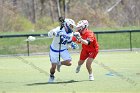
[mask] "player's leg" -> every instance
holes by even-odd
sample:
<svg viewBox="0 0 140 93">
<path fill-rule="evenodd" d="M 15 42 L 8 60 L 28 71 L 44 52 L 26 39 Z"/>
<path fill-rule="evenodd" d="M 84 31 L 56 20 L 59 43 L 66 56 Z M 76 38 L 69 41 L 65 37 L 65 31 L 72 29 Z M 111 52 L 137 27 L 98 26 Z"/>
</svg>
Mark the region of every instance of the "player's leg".
<svg viewBox="0 0 140 93">
<path fill-rule="evenodd" d="M 89 56 L 86 63 L 86 67 L 88 71 L 89 75 L 89 80 L 94 80 L 94 78 L 91 65 L 92 65 L 92 63 L 98 53 L 98 51 L 93 51 L 89 52 L 90 55 Z"/>
<path fill-rule="evenodd" d="M 49 53 L 51 65 L 50 72 L 50 76 L 48 82 L 54 82 L 55 76 L 54 77 L 56 66 L 57 66 L 58 58 L 58 53 L 54 52 L 50 50 L 50 55 Z"/>
<path fill-rule="evenodd" d="M 54 82 L 55 75 L 54 77 L 54 75 L 56 67 L 56 64 L 52 63 L 51 65 L 52 65 L 50 69 L 50 77 L 48 82 Z"/>
<path fill-rule="evenodd" d="M 85 52 L 87 51 L 82 49 L 80 56 L 80 61 L 79 59 L 78 64 L 76 68 L 76 73 L 79 73 L 80 69 L 82 65 L 85 61 L 88 56 L 87 52 Z"/>
<path fill-rule="evenodd" d="M 94 59 L 92 58 L 88 58 L 86 63 L 86 67 L 87 69 L 89 74 L 92 74 L 92 69 L 91 65 Z"/>
<path fill-rule="evenodd" d="M 94 80 L 93 72 L 92 71 L 92 67 L 91 66 L 94 59 L 92 58 L 88 58 L 86 63 L 86 67 L 88 71 L 89 75 L 89 80 Z"/>
<path fill-rule="evenodd" d="M 80 60 L 79 59 L 78 64 L 76 68 L 76 73 L 79 73 L 80 69 L 82 65 L 85 61 L 86 60 Z"/>
<path fill-rule="evenodd" d="M 71 66 L 72 63 L 71 62 L 72 59 L 68 51 L 69 50 L 63 50 L 65 51 L 61 52 L 61 56 L 64 61 L 60 61 L 57 66 L 57 71 L 60 72 L 60 69 L 61 65 L 70 66 Z"/>
<path fill-rule="evenodd" d="M 70 66 L 72 65 L 71 60 L 64 60 L 66 61 L 61 61 L 62 66 L 63 65 Z"/>
<path fill-rule="evenodd" d="M 52 63 L 51 65 L 52 65 L 50 69 L 50 74 L 53 75 L 54 75 L 56 67 L 56 64 Z"/>
<path fill-rule="evenodd" d="M 62 61 L 58 62 L 57 67 L 57 71 L 60 72 L 60 67 L 63 65 L 67 66 L 71 66 L 71 60 L 64 60 L 66 61 Z"/>
</svg>

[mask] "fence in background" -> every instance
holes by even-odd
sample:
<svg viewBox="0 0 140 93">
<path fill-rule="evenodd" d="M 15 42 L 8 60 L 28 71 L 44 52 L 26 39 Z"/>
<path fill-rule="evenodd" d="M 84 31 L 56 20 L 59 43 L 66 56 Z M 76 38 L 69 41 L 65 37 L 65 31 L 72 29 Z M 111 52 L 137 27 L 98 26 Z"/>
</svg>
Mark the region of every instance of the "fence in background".
<svg viewBox="0 0 140 93">
<path fill-rule="evenodd" d="M 107 40 L 110 41 L 110 40 L 107 39 L 112 39 L 112 43 L 113 42 L 116 43 L 116 47 L 117 45 L 120 46 L 119 44 L 122 43 L 128 43 L 126 45 L 128 46 L 123 48 L 125 48 L 129 49 L 131 52 L 133 48 L 140 48 L 139 44 L 140 46 L 140 37 L 139 39 L 140 35 L 140 30 L 123 30 L 121 31 L 111 31 L 99 32 L 95 32 L 97 39 L 101 46 L 102 45 L 106 46 L 107 41 L 105 41 Z M 102 44 L 100 40 L 101 36 L 102 35 L 107 36 L 103 38 L 106 39 L 104 40 L 102 40 Z M 133 47 L 133 45 L 134 45 L 136 44 L 138 45 Z M 111 36 L 112 34 L 112 38 L 110 38 Z M 111 48 L 107 48 L 105 49 L 109 49 Z M 116 49 L 118 49 L 117 46 Z M 111 42 L 107 42 L 110 43 L 111 43 Z"/>
<path fill-rule="evenodd" d="M 103 49 L 121 49 L 126 48 L 131 51 L 134 49 L 132 48 L 140 48 L 140 30 L 125 30 L 123 31 L 109 31 L 93 32 L 95 33 L 100 46 L 101 51 Z M 40 37 L 41 36 L 46 36 L 46 37 L 49 35 L 45 34 L 24 34 L 22 35 L 0 35 L 0 38 L 22 38 L 20 37 L 28 38 L 30 36 Z M 27 50 L 26 54 L 27 53 L 29 57 L 30 53 L 30 42 L 28 41 L 26 41 L 26 46 Z"/>
</svg>

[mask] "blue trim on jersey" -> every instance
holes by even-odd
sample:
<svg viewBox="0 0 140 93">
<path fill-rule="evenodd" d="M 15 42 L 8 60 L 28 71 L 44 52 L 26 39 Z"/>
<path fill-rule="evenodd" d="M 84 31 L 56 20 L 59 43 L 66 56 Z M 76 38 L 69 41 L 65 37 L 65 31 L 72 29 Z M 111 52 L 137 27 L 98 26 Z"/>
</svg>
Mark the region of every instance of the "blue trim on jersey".
<svg viewBox="0 0 140 93">
<path fill-rule="evenodd" d="M 64 52 L 62 51 L 66 50 L 68 49 L 64 49 L 59 51 L 60 50 L 54 50 L 50 45 L 50 49 L 54 52 Z"/>
</svg>

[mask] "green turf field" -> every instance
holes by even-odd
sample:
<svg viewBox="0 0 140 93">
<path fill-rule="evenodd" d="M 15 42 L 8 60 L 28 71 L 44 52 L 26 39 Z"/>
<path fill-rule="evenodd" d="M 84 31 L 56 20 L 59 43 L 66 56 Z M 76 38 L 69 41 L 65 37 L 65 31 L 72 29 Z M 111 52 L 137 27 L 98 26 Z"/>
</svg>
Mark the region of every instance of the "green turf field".
<svg viewBox="0 0 140 93">
<path fill-rule="evenodd" d="M 92 66 L 93 66 L 94 73 L 95 77 L 95 81 L 88 81 L 88 75 L 84 64 L 80 72 L 81 73 L 75 74 L 75 70 L 79 55 L 77 54 L 72 54 L 73 62 L 73 66 L 69 67 L 62 66 L 61 71 L 62 72 L 56 72 L 56 83 L 52 84 L 48 84 L 47 82 L 49 77 L 49 69 L 50 67 L 49 56 L 41 56 L 19 57 L 0 57 L 0 93 L 115 93 L 113 92 L 122 93 L 140 93 L 140 52 L 100 52 L 97 57 Z M 111 71 L 114 74 L 110 74 Z"/>
</svg>

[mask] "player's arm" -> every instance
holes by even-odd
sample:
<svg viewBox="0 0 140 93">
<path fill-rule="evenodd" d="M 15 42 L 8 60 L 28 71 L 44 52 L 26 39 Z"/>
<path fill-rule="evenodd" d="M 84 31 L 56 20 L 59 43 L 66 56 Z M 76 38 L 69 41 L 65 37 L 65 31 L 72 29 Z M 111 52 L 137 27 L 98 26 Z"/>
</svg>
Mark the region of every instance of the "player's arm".
<svg viewBox="0 0 140 93">
<path fill-rule="evenodd" d="M 82 41 L 85 45 L 89 45 L 94 41 L 94 37 L 93 33 L 89 33 L 87 36 L 87 39 L 86 40 L 82 39 L 81 38 L 81 43 Z"/>
<path fill-rule="evenodd" d="M 52 37 L 56 35 L 57 29 L 58 28 L 55 28 L 51 30 L 48 32 L 48 37 Z"/>
<path fill-rule="evenodd" d="M 90 41 L 89 40 L 85 40 L 81 38 L 82 39 L 77 40 L 79 41 L 83 44 L 88 45 L 90 44 Z"/>
<path fill-rule="evenodd" d="M 59 36 L 64 34 L 63 33 L 60 29 L 59 31 L 60 27 L 58 27 L 53 29 L 48 32 L 48 36 L 50 37 L 57 36 L 55 37 Z"/>
<path fill-rule="evenodd" d="M 81 36 L 79 32 L 75 32 L 74 35 L 77 41 L 83 44 L 88 45 L 90 44 L 90 40 L 89 39 L 85 40 L 81 38 Z"/>
</svg>

